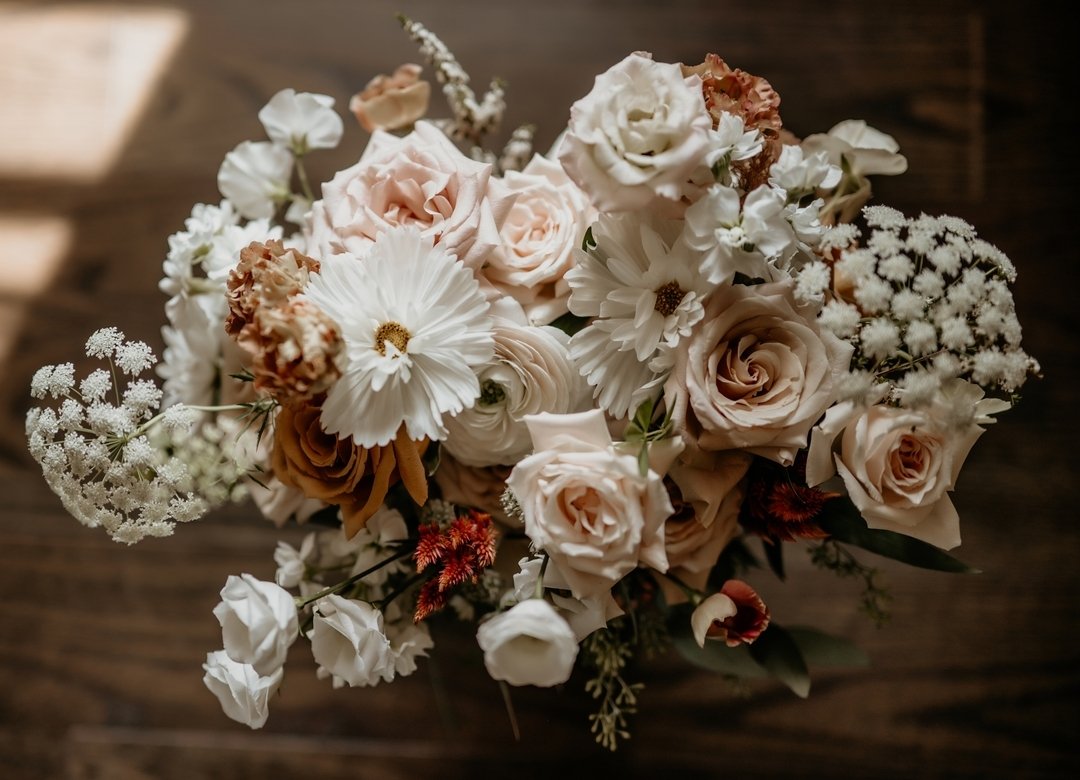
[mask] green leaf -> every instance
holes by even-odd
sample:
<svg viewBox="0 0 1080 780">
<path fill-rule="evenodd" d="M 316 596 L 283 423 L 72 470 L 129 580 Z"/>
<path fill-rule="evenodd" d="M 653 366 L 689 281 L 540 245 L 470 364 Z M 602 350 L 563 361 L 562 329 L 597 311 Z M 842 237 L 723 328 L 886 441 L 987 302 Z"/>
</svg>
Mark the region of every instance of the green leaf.
<svg viewBox="0 0 1080 780">
<path fill-rule="evenodd" d="M 551 326 L 555 327 L 562 331 L 569 336 L 573 336 L 587 325 L 588 319 L 583 317 L 579 317 L 568 312 L 552 322 Z"/>
<path fill-rule="evenodd" d="M 759 679 L 768 676 L 768 672 L 752 657 L 749 646 L 742 644 L 732 648 L 719 641 L 707 640 L 704 648 L 698 646 L 692 635 L 673 637 L 673 644 L 680 654 L 693 664 L 701 668 L 727 676 L 743 679 Z"/>
<path fill-rule="evenodd" d="M 783 543 L 779 539 L 771 538 L 763 538 L 763 548 L 766 560 L 770 568 L 781 581 L 784 581 L 786 577 L 784 568 L 783 553 Z"/>
<path fill-rule="evenodd" d="M 776 679 L 780 681 L 801 698 L 807 698 L 810 688 L 810 678 L 806 663 L 798 645 L 789 633 L 775 624 L 771 624 L 749 647 L 749 654 Z"/>
<path fill-rule="evenodd" d="M 864 651 L 847 639 L 831 635 L 810 627 L 788 627 L 787 632 L 798 646 L 807 665 L 812 666 L 838 667 L 869 666 L 870 660 Z"/>
<path fill-rule="evenodd" d="M 592 227 L 590 226 L 586 231 L 584 235 L 581 247 L 582 251 L 588 251 L 598 245 L 593 235 Z"/>
<path fill-rule="evenodd" d="M 835 539 L 891 559 L 897 560 L 917 567 L 953 573 L 982 573 L 977 569 L 969 566 L 934 546 L 910 536 L 880 529 L 870 529 L 850 499 L 840 497 L 827 502 L 819 520 L 820 527 Z"/>
</svg>

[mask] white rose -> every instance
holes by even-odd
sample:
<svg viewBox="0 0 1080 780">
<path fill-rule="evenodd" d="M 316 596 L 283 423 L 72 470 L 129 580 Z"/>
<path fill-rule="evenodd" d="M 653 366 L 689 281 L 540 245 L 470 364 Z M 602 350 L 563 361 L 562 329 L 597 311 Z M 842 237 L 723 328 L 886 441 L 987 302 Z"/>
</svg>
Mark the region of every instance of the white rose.
<svg viewBox="0 0 1080 780">
<path fill-rule="evenodd" d="M 955 417 L 956 400 L 965 399 L 977 422 L 988 422 L 987 413 L 1000 410 L 1000 401 L 982 398 L 982 389 L 957 379 L 945 386 L 935 405 L 925 409 L 907 409 L 883 405 L 863 406 L 846 401 L 830 409 L 813 433 L 807 463 L 807 482 L 812 486 L 820 484 L 839 472 L 850 498 L 870 527 L 909 535 L 946 550 L 960 545 L 959 517 L 948 495 L 970 450 L 984 429 L 974 422 L 957 425 Z"/>
<path fill-rule="evenodd" d="M 568 350 L 569 336 L 554 327 L 521 325 L 499 317 L 495 322 L 495 358 L 478 372 L 481 394 L 473 407 L 446 421 L 448 436 L 442 446 L 462 464 L 475 467 L 515 463 L 532 451 L 532 440 L 524 420 L 525 416 L 545 412 L 560 414 L 577 411 L 587 406 L 590 393 L 586 382 L 573 365 Z"/>
<path fill-rule="evenodd" d="M 525 418 L 535 445 L 535 453 L 519 462 L 507 481 L 523 511 L 525 532 L 536 548 L 547 553 L 577 599 L 599 596 L 641 563 L 666 572 L 668 565 L 664 550 L 663 523 L 673 510 L 661 473 L 652 469 L 642 477 L 636 456 L 615 451 L 601 410 L 593 410 L 577 414 L 532 416 Z"/>
<path fill-rule="evenodd" d="M 813 310 L 799 308 L 794 297 L 794 280 L 782 282 L 721 288 L 710 301 L 702 324 L 689 340 L 688 349 L 680 352 L 665 389 L 676 430 L 705 451 L 740 449 L 790 466 L 798 450 L 805 446 L 811 428 L 836 398 L 835 377 L 845 375 L 854 348 L 818 327 Z"/>
<path fill-rule="evenodd" d="M 530 685 L 548 687 L 566 682 L 571 675 L 579 647 L 573 632 L 568 624 L 549 603 L 541 599 L 528 599 L 482 623 L 477 631 L 477 641 L 484 653 L 485 666 L 493 679 L 505 681 L 514 686 Z"/>
<path fill-rule="evenodd" d="M 596 214 L 587 197 L 558 164 L 537 154 L 521 172 L 507 171 L 502 179 L 516 199 L 500 232 L 503 243 L 489 258 L 482 272 L 485 278 L 504 294 L 511 296 L 521 304 L 533 324 L 547 324 L 566 313 L 570 289 L 564 275 L 575 265 L 575 253 Z"/>
<path fill-rule="evenodd" d="M 339 680 L 351 686 L 373 686 L 382 681 L 390 682 L 394 677 L 395 661 L 390 643 L 383 629 L 383 614 L 369 603 L 331 595 L 318 602 L 310 635 L 313 655 L 321 673 L 332 675 L 336 686 Z"/>
<path fill-rule="evenodd" d="M 224 650 L 208 653 L 203 668 L 205 672 L 203 683 L 218 699 L 224 712 L 228 717 L 253 729 L 260 729 L 268 719 L 268 699 L 277 691 L 283 678 L 283 669 L 279 668 L 270 675 L 262 678 L 251 665 L 233 661 Z"/>
<path fill-rule="evenodd" d="M 267 676 L 284 665 L 288 649 L 298 636 L 297 609 L 292 595 L 276 584 L 260 581 L 248 573 L 238 576 L 230 575 L 220 594 L 223 600 L 212 611 L 222 627 L 225 650 L 234 661 L 249 664 L 262 676 Z"/>
<path fill-rule="evenodd" d="M 659 198 L 679 202 L 695 170 L 703 164 L 711 146 L 712 120 L 705 106 L 700 78 L 695 75 L 684 77 L 679 65 L 654 62 L 648 54 L 634 53 L 596 78 L 592 91 L 572 105 L 568 131 L 559 148 L 559 158 L 570 177 L 589 195 L 595 207 L 604 212 L 638 210 Z"/>
<path fill-rule="evenodd" d="M 358 164 L 337 173 L 322 189 L 324 198 L 312 205 L 308 251 L 320 258 L 346 253 L 362 257 L 378 235 L 398 226 L 413 226 L 436 244 L 444 247 L 469 268 L 478 269 L 501 240 L 498 231 L 514 200 L 505 191 L 501 182 L 491 177 L 492 166 L 466 158 L 442 132 L 428 122 L 418 121 L 413 131 L 402 138 L 376 129 Z"/>
</svg>

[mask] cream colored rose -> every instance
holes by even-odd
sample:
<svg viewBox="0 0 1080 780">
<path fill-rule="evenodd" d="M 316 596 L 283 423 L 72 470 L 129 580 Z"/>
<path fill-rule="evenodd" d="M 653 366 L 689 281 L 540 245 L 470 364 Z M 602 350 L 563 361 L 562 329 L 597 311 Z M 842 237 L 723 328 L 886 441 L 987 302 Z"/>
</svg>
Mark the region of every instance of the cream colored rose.
<svg viewBox="0 0 1080 780">
<path fill-rule="evenodd" d="M 576 598 L 582 599 L 601 595 L 641 563 L 663 572 L 669 568 L 664 550 L 664 522 L 673 510 L 661 474 L 651 469 L 643 478 L 636 457 L 615 450 L 600 410 L 566 415 L 544 414 L 525 418 L 535 445 L 535 453 L 519 462 L 507 481 L 524 514 L 525 532 L 537 549 L 546 552 Z"/>
<path fill-rule="evenodd" d="M 469 466 L 512 465 L 532 451 L 532 440 L 524 420 L 525 416 L 545 412 L 560 414 L 578 411 L 587 406 L 590 392 L 586 382 L 573 365 L 567 347 L 569 339 L 561 330 L 548 326 L 535 327 L 519 324 L 504 318 L 495 318 L 495 358 L 478 372 L 481 394 L 475 405 L 446 421 L 448 435 L 442 446 L 459 461 Z"/>
<path fill-rule="evenodd" d="M 491 178 L 492 166 L 467 159 L 435 125 L 422 121 L 404 138 L 376 130 L 358 164 L 337 173 L 323 188 L 323 199 L 313 204 L 308 231 L 308 251 L 322 258 L 347 252 L 362 257 L 379 234 L 402 225 L 413 225 L 424 236 L 443 246 L 471 269 L 479 268 L 501 241 L 499 230 L 513 201 L 500 182 Z"/>
<path fill-rule="evenodd" d="M 822 422 L 813 431 L 805 476 L 812 487 L 839 473 L 850 498 L 871 528 L 884 529 L 918 538 L 945 550 L 960 545 L 959 518 L 948 493 L 954 486 L 966 456 L 984 429 L 973 421 L 958 425 L 953 410 L 962 405 L 974 411 L 973 420 L 989 422 L 988 414 L 1001 409 L 999 400 L 982 398 L 981 389 L 957 379 L 946 387 L 934 407 L 914 410 L 884 405 L 862 406 L 846 401 L 829 410 Z"/>
<path fill-rule="evenodd" d="M 654 62 L 649 54 L 633 53 L 598 77 L 590 93 L 573 104 L 568 131 L 559 148 L 559 158 L 568 174 L 590 197 L 594 206 L 604 212 L 642 209 L 658 199 L 679 202 L 696 169 L 706 164 L 713 124 L 703 99 L 701 79 L 696 75 L 684 76 L 679 65 Z"/>
<path fill-rule="evenodd" d="M 349 108 L 363 128 L 369 132 L 377 130 L 395 130 L 407 127 L 425 115 L 430 99 L 430 83 L 419 78 L 422 71 L 421 66 L 410 63 L 399 66 L 391 76 L 378 75 L 368 82 L 365 89 L 351 98 Z"/>
<path fill-rule="evenodd" d="M 491 256 L 483 271 L 483 276 L 504 294 L 520 302 L 533 325 L 548 324 L 568 311 L 569 285 L 564 276 L 575 264 L 575 253 L 595 215 L 586 195 L 574 184 L 558 164 L 537 154 L 521 172 L 508 171 L 503 178 L 508 190 L 517 197 L 500 232 L 504 243 Z"/>
<path fill-rule="evenodd" d="M 790 466 L 798 450 L 806 445 L 810 429 L 833 402 L 835 393 L 833 377 L 847 371 L 853 347 L 818 327 L 813 312 L 796 306 L 794 295 L 794 281 L 752 285 L 734 285 L 717 291 L 708 304 L 703 322 L 690 338 L 686 350 L 681 350 L 665 389 L 676 430 L 702 450 L 740 449 Z"/>
</svg>

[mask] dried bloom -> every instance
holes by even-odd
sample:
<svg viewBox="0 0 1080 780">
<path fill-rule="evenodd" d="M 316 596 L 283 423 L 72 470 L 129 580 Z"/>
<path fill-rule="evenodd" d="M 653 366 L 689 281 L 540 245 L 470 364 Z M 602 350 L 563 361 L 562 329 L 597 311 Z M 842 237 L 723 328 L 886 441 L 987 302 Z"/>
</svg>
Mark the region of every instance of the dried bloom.
<svg viewBox="0 0 1080 780">
<path fill-rule="evenodd" d="M 769 610 L 753 588 L 739 580 L 728 580 L 722 587 L 720 593 L 714 594 L 700 603 L 691 616 L 691 625 L 698 644 L 703 647 L 706 638 L 721 640 L 730 647 L 735 647 L 742 643 L 752 643 L 768 626 L 770 621 Z"/>
<path fill-rule="evenodd" d="M 344 348 L 344 343 L 333 321 L 310 301 L 295 298 L 280 305 L 258 308 L 253 319 L 240 333 L 239 344 L 252 355 L 251 369 L 256 390 L 268 393 L 284 403 L 295 403 L 306 400 L 326 391 L 341 374 L 338 364 Z"/>
<path fill-rule="evenodd" d="M 805 454 L 801 452 L 792 467 L 785 468 L 764 459 L 755 459 L 748 474 L 746 499 L 740 510 L 740 522 L 747 531 L 781 542 L 799 539 L 819 539 L 827 536 L 817 522 L 827 502 L 838 494 L 807 487 L 805 483 Z"/>
<path fill-rule="evenodd" d="M 349 107 L 362 127 L 369 132 L 379 129 L 392 131 L 408 127 L 427 113 L 430 96 L 430 83 L 421 79 L 422 66 L 410 63 L 399 66 L 391 76 L 378 75 L 369 81 L 365 88 L 350 99 Z"/>
<path fill-rule="evenodd" d="M 349 438 L 343 439 L 324 431 L 320 420 L 321 398 L 291 407 L 283 407 L 277 416 L 271 461 L 274 474 L 286 485 L 299 489 L 307 496 L 340 506 L 347 537 L 353 537 L 381 506 L 390 487 L 400 481 L 417 504 L 423 504 L 427 498 L 427 481 L 421 457 L 427 447 L 427 440 L 415 442 L 407 438 L 403 429 L 388 445 L 369 448 L 359 447 Z"/>
<path fill-rule="evenodd" d="M 235 336 L 253 319 L 257 308 L 279 304 L 303 290 L 311 273 L 319 273 L 320 262 L 293 249 L 286 249 L 280 240 L 271 240 L 265 243 L 253 242 L 240 252 L 240 259 L 235 268 L 229 273 L 227 298 L 230 310 L 225 325 L 227 332 Z"/>
<path fill-rule="evenodd" d="M 774 159 L 779 153 L 779 134 L 782 127 L 782 121 L 779 113 L 780 97 L 766 79 L 729 66 L 717 54 L 708 54 L 704 62 L 693 67 L 682 65 L 683 76 L 696 75 L 701 78 L 703 95 L 709 112 L 713 119 L 714 127 L 718 126 L 723 114 L 730 113 L 742 117 L 746 128 L 759 130 L 766 141 L 766 153 Z"/>
<path fill-rule="evenodd" d="M 419 527 L 420 538 L 413 556 L 419 573 L 436 564 L 439 572 L 421 588 L 414 617 L 415 622 L 420 622 L 446 604 L 450 591 L 459 585 L 477 582 L 482 572 L 494 563 L 497 538 L 489 515 L 470 509 L 466 514 L 455 518 L 446 528 L 432 522 Z"/>
</svg>

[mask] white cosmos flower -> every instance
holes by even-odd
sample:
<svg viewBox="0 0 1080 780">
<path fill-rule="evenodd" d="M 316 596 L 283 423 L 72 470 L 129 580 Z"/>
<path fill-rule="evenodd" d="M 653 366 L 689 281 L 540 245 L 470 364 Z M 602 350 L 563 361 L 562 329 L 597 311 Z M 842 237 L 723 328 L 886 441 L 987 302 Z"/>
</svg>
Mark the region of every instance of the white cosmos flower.
<svg viewBox="0 0 1080 780">
<path fill-rule="evenodd" d="M 701 254 L 680 241 L 682 222 L 650 216 L 604 214 L 593 227 L 592 235 L 597 245 L 587 253 L 579 253 L 578 265 L 567 274 L 571 289 L 569 308 L 576 316 L 597 318 L 570 340 L 570 353 L 579 369 L 596 389 L 600 405 L 616 416 L 622 418 L 671 365 L 671 352 L 703 316 L 703 301 L 713 288 L 701 272 Z"/>
<path fill-rule="evenodd" d="M 290 88 L 279 91 L 260 111 L 258 116 L 271 140 L 276 144 L 290 148 L 297 154 L 303 154 L 312 149 L 323 149 L 336 148 L 342 136 L 344 127 L 341 117 L 333 110 L 334 100 L 331 96 L 311 93 L 298 93 Z"/>
<path fill-rule="evenodd" d="M 245 141 L 227 154 L 218 172 L 218 186 L 222 195 L 230 201 L 241 216 L 248 219 L 269 218 L 273 216 L 277 203 L 288 197 L 294 156 L 288 149 L 273 143 Z"/>
<path fill-rule="evenodd" d="M 312 276 L 305 295 L 336 322 L 345 341 L 348 365 L 342 376 L 329 391 L 320 416 L 326 431 L 345 438 L 352 436 L 356 445 L 368 448 L 388 444 L 404 423 L 409 439 L 444 439 L 448 433 L 443 420 L 473 406 L 481 390 L 474 368 L 491 361 L 495 348 L 488 306 L 472 273 L 449 253 L 413 227 L 398 227 L 381 234 L 362 259 L 345 254 L 324 259 L 320 274 Z"/>
</svg>

